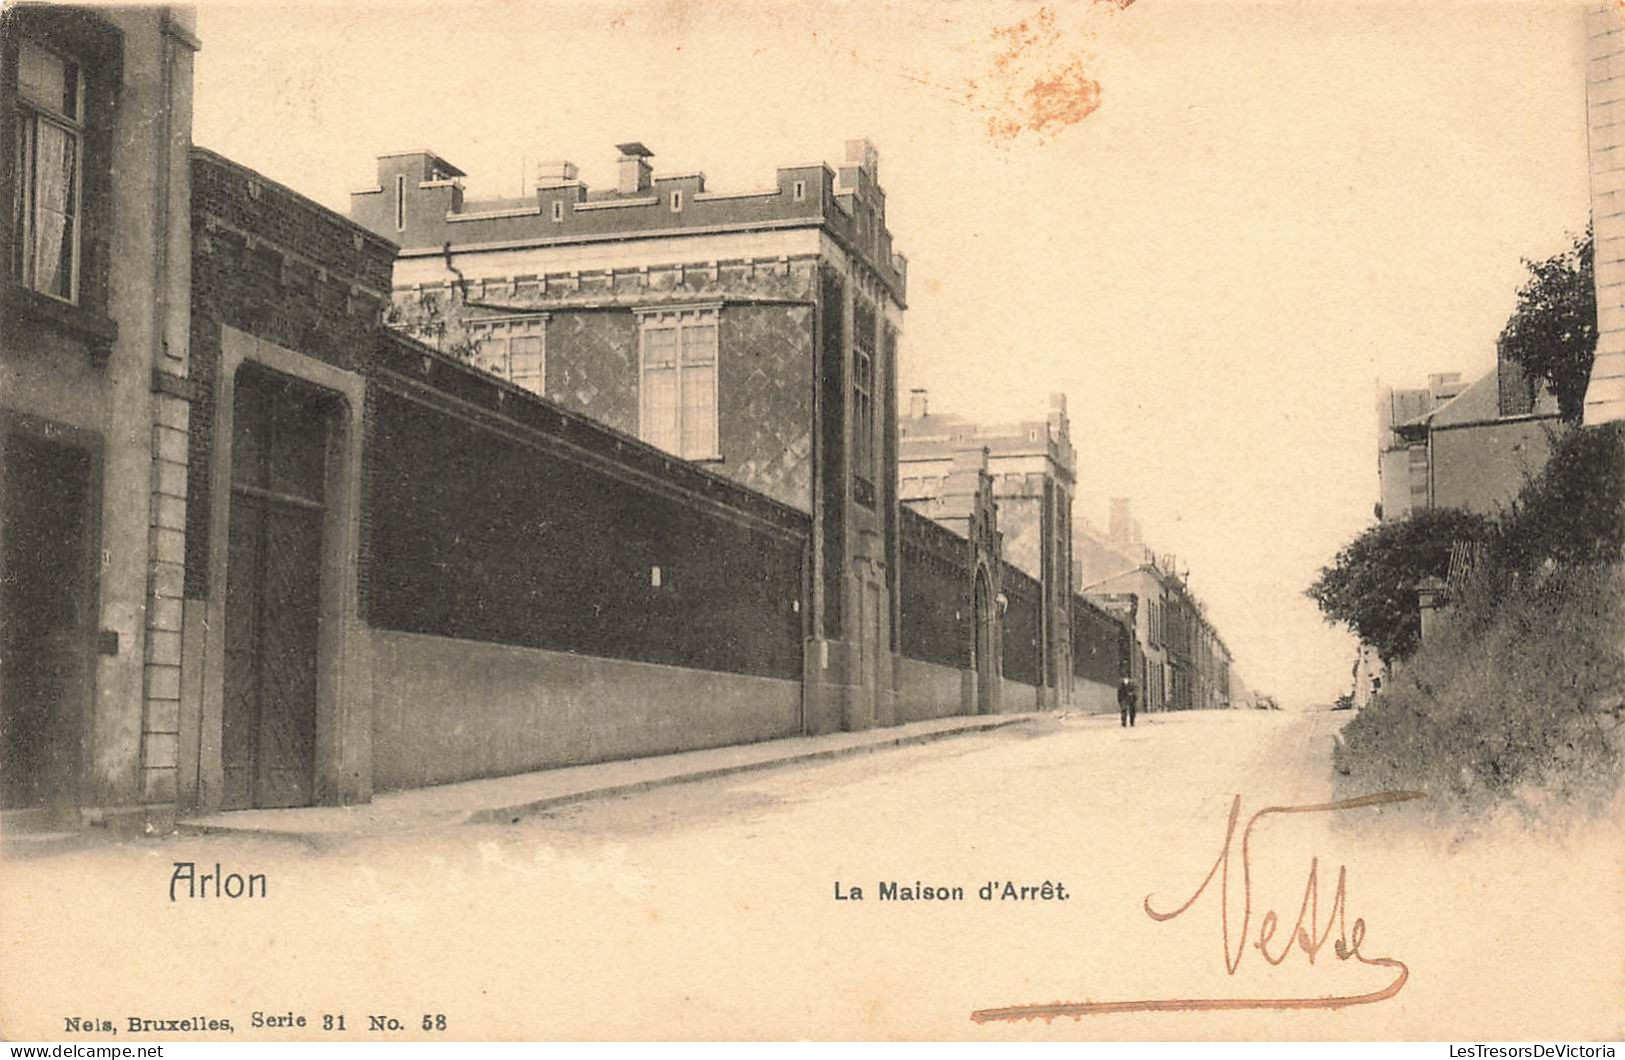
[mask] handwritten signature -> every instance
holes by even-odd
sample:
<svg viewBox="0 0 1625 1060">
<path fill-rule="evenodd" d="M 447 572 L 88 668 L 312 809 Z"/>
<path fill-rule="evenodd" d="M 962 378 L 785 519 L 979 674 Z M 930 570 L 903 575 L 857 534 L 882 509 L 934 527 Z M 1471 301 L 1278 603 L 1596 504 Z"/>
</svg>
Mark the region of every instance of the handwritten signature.
<svg viewBox="0 0 1625 1060">
<path fill-rule="evenodd" d="M 1267 911 L 1258 924 L 1256 947 L 1268 964 L 1280 966 L 1297 946 L 1311 965 L 1329 940 L 1338 959 L 1394 970 L 1395 976 L 1384 988 L 1364 994 L 1287 998 L 1177 998 L 1022 1005 L 976 1010 L 970 1016 L 976 1023 L 1131 1012 L 1158 1012 L 1257 1009 L 1332 1009 L 1378 1002 L 1397 996 L 1410 975 L 1406 964 L 1391 957 L 1369 957 L 1359 951 L 1366 933 L 1365 919 L 1356 917 L 1351 926 L 1346 923 L 1347 866 L 1339 866 L 1336 884 L 1323 932 L 1320 927 L 1319 858 L 1310 860 L 1303 899 L 1294 925 L 1273 953 L 1271 947 L 1283 922 L 1275 911 Z M 1188 911 L 1218 877 L 1221 941 L 1227 974 L 1235 976 L 1246 950 L 1253 913 L 1250 847 L 1254 827 L 1265 816 L 1334 812 L 1398 803 L 1426 797 L 1420 792 L 1391 792 L 1332 802 L 1295 806 L 1269 806 L 1251 815 L 1241 833 L 1242 910 L 1236 944 L 1232 950 L 1231 915 L 1231 853 L 1241 809 L 1241 795 L 1232 800 L 1225 838 L 1215 863 L 1190 898 L 1166 913 L 1154 908 L 1149 894 L 1143 902 L 1144 913 L 1154 921 L 1167 922 Z"/>
</svg>

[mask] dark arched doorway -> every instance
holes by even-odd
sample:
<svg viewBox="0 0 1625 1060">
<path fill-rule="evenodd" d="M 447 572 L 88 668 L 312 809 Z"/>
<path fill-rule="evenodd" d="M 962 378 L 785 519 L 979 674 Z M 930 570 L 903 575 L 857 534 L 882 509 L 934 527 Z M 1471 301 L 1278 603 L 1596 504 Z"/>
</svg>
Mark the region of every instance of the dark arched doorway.
<svg viewBox="0 0 1625 1060">
<path fill-rule="evenodd" d="M 996 708 L 995 691 L 997 676 L 994 629 L 993 596 L 985 567 L 977 570 L 974 583 L 973 640 L 973 667 L 976 677 L 976 713 L 990 713 Z"/>
</svg>

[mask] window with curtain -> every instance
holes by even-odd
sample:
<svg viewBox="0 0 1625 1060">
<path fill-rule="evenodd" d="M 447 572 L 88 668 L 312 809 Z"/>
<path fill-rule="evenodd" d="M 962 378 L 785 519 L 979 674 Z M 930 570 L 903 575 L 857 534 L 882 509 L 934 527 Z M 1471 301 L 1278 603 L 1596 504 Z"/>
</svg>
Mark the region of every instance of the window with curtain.
<svg viewBox="0 0 1625 1060">
<path fill-rule="evenodd" d="M 473 363 L 477 367 L 538 395 L 545 394 L 545 315 L 530 315 L 519 317 L 503 317 L 469 322 L 466 329 L 474 343 Z"/>
<path fill-rule="evenodd" d="M 717 399 L 718 375 L 718 322 L 716 309 L 707 308 L 645 313 L 641 330 L 640 436 L 649 443 L 688 460 L 720 459 Z"/>
<path fill-rule="evenodd" d="M 78 64 L 26 38 L 19 42 L 17 114 L 13 161 L 15 175 L 13 211 L 13 275 L 26 287 L 69 302 L 77 301 L 80 175 L 83 131 L 83 86 Z"/>
</svg>

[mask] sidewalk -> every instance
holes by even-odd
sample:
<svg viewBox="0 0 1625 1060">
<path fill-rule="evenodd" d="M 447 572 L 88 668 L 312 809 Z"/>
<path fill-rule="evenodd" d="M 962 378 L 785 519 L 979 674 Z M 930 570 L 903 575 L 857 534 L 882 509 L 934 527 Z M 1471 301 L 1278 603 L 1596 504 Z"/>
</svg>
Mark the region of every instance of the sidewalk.
<svg viewBox="0 0 1625 1060">
<path fill-rule="evenodd" d="M 371 803 L 353 806 L 231 811 L 181 819 L 176 828 L 182 834 L 234 835 L 293 840 L 321 849 L 355 839 L 412 834 L 464 824 L 512 823 L 563 805 L 751 771 L 921 743 L 957 735 L 978 733 L 1031 722 L 1051 714 L 1030 713 L 1010 715 L 954 716 L 871 730 L 789 738 L 651 757 L 592 764 L 376 795 Z"/>
</svg>

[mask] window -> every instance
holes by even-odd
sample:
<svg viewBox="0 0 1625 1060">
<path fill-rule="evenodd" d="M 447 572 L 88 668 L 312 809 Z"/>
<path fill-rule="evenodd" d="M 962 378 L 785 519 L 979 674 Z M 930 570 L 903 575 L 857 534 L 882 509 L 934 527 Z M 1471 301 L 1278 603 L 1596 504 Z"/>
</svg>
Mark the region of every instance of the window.
<svg viewBox="0 0 1625 1060">
<path fill-rule="evenodd" d="M 83 87 L 79 65 L 25 38 L 19 42 L 17 117 L 14 162 L 13 225 L 17 235 L 13 249 L 12 273 L 25 286 L 67 302 L 78 301 L 79 242 L 83 123 Z"/>
<path fill-rule="evenodd" d="M 805 200 L 806 196 L 806 182 L 801 180 L 793 182 L 792 189 L 792 197 L 794 202 L 801 202 Z"/>
<path fill-rule="evenodd" d="M 719 459 L 717 396 L 718 342 L 718 310 L 709 308 L 645 312 L 641 333 L 640 435 L 646 442 L 687 459 Z"/>
<path fill-rule="evenodd" d="M 558 223 L 563 221 L 564 213 L 563 207 L 564 205 L 562 200 L 554 200 L 551 205 L 551 218 L 553 222 Z"/>
<path fill-rule="evenodd" d="M 519 317 L 491 318 L 470 323 L 467 331 L 476 344 L 472 362 L 477 367 L 538 395 L 545 394 L 545 314 Z"/>
<path fill-rule="evenodd" d="M 859 299 L 855 307 L 854 324 L 854 350 L 852 400 L 854 469 L 858 476 L 866 480 L 871 480 L 874 455 L 875 309 L 863 299 Z"/>
<path fill-rule="evenodd" d="M 672 212 L 681 212 L 683 208 L 683 194 L 681 190 L 673 190 L 670 196 L 670 208 Z"/>
<path fill-rule="evenodd" d="M 405 175 L 397 175 L 395 193 L 395 221 L 397 230 L 404 230 L 405 210 Z"/>
</svg>

